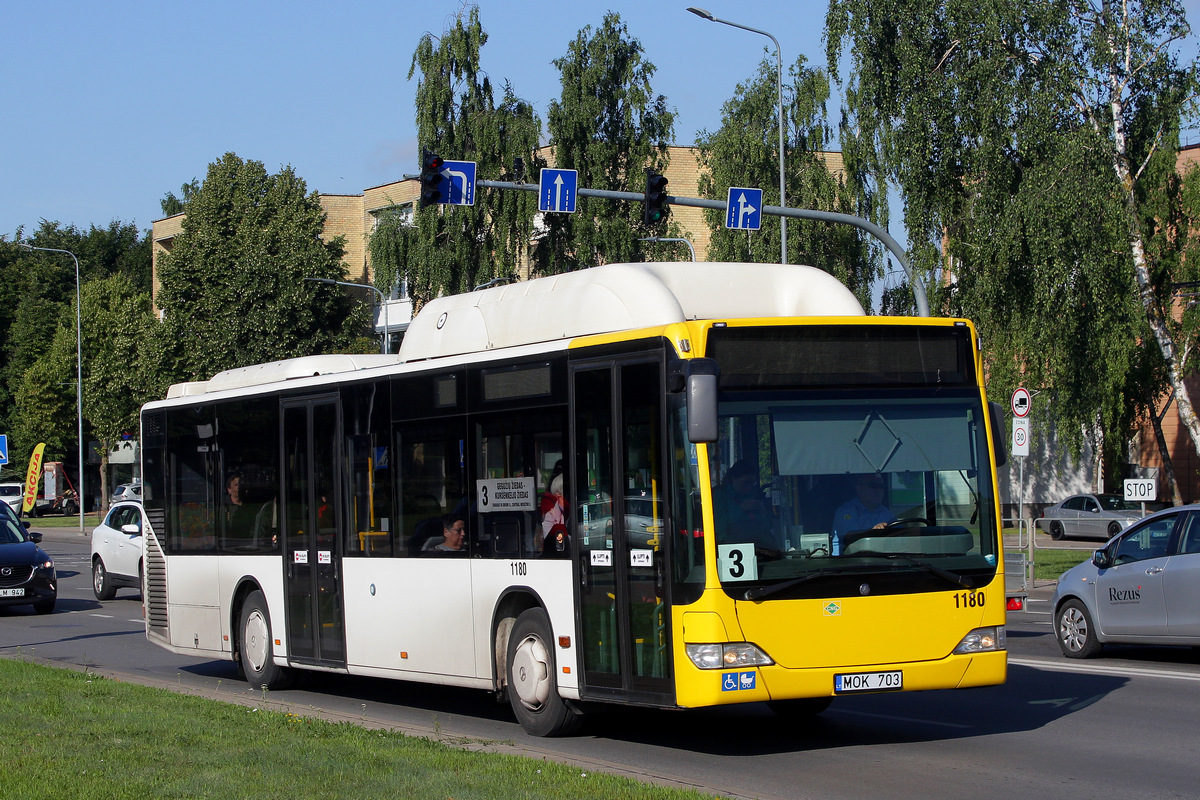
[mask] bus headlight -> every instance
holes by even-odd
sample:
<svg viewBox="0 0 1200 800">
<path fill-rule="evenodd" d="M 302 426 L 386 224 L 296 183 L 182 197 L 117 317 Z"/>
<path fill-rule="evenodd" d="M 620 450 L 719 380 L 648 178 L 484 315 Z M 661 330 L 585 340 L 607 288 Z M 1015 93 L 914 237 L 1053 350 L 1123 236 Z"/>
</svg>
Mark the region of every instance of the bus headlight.
<svg viewBox="0 0 1200 800">
<path fill-rule="evenodd" d="M 968 633 L 953 650 L 953 654 L 970 654 L 994 651 L 1001 651 L 1006 650 L 1006 631 L 1005 626 L 995 626 L 975 629 Z"/>
<path fill-rule="evenodd" d="M 688 656 L 699 669 L 717 669 L 771 665 L 775 661 L 755 645 L 744 642 L 737 643 L 687 644 L 685 649 Z"/>
</svg>

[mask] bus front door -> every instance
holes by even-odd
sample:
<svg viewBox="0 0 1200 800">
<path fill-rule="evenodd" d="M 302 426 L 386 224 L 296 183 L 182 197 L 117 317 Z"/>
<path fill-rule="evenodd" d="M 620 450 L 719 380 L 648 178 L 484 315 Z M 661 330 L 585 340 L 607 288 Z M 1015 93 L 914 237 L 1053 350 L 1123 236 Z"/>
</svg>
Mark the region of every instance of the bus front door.
<svg viewBox="0 0 1200 800">
<path fill-rule="evenodd" d="M 334 667 L 346 665 L 341 578 L 340 531 L 344 524 L 337 471 L 338 405 L 336 396 L 323 396 L 282 403 L 282 459 L 284 558 L 288 651 L 292 661 Z"/>
<path fill-rule="evenodd" d="M 575 451 L 572 486 L 579 583 L 584 695 L 658 705 L 674 704 L 666 581 L 668 572 L 665 498 L 663 384 L 661 360 L 636 359 L 578 364 L 572 367 Z"/>
</svg>

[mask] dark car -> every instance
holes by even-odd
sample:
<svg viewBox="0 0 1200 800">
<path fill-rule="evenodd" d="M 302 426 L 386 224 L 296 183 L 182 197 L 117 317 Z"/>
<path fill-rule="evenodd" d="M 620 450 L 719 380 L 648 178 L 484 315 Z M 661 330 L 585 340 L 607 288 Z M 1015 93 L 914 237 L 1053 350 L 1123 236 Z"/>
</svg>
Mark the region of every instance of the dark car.
<svg viewBox="0 0 1200 800">
<path fill-rule="evenodd" d="M 57 599 L 57 579 L 52 559 L 38 545 L 42 538 L 40 533 L 28 531 L 25 523 L 19 520 L 6 503 L 0 503 L 0 606 L 31 605 L 38 614 L 52 613 Z"/>
</svg>

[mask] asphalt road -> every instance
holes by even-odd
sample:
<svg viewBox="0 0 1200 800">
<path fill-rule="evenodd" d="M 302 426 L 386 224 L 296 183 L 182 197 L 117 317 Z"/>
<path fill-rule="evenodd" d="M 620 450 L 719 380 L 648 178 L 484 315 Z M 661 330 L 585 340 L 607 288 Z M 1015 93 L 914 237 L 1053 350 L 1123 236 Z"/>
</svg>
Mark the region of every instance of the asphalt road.
<svg viewBox="0 0 1200 800">
<path fill-rule="evenodd" d="M 808 722 L 781 719 L 760 704 L 692 712 L 658 712 L 618 709 L 591 717 L 581 736 L 555 740 L 529 738 L 514 721 L 507 706 L 478 691 L 310 673 L 294 688 L 264 696 L 238 679 L 232 663 L 177 656 L 145 641 L 138 592 L 122 588 L 113 601 L 99 603 L 91 593 L 87 542 L 75 533 L 49 533 L 43 545 L 55 559 L 61 580 L 56 613 L 42 617 L 23 607 L 0 611 L 0 656 L 33 658 L 233 702 L 276 707 L 424 735 L 474 749 L 518 753 L 576 764 L 582 771 L 604 770 L 734 797 L 772 798 L 998 798 L 1195 797 L 1200 780 L 1195 721 L 1200 714 L 1200 657 L 1190 648 L 1112 648 L 1102 658 L 1080 663 L 1063 659 L 1051 635 L 1047 585 L 1035 587 L 1029 611 L 1009 615 L 1010 670 L 1007 685 L 983 689 L 839 698 L 825 714 Z"/>
</svg>

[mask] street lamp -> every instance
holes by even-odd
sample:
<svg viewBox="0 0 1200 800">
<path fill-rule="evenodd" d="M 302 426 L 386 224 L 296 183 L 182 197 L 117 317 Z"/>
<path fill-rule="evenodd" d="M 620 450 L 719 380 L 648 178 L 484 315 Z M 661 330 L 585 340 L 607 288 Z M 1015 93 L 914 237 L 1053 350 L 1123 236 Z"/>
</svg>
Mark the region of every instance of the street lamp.
<svg viewBox="0 0 1200 800">
<path fill-rule="evenodd" d="M 381 352 L 384 354 L 389 354 L 389 339 L 390 335 L 389 312 L 385 298 L 381 290 L 374 286 L 369 284 L 363 284 L 319 278 L 309 277 L 305 277 L 304 280 L 314 282 L 326 284 L 364 288 L 370 289 L 380 296 L 380 304 L 384 313 L 384 333 L 381 344 Z"/>
<path fill-rule="evenodd" d="M 687 238 L 665 237 L 645 237 L 638 240 L 653 243 L 658 243 L 681 242 L 687 245 L 690 253 L 692 262 L 696 262 L 696 257 L 694 248 L 691 242 Z"/>
<path fill-rule="evenodd" d="M 81 371 L 82 357 L 81 320 L 80 270 L 78 259 L 74 253 L 68 250 L 33 246 L 25 242 L 17 242 L 19 246 L 34 251 L 64 253 L 72 257 L 75 267 L 76 298 L 77 358 L 77 381 L 76 385 L 78 432 L 78 477 L 77 504 L 79 508 L 79 529 L 81 534 L 85 534 L 84 523 L 84 460 L 83 455 L 84 449 L 82 415 L 82 392 Z"/>
<path fill-rule="evenodd" d="M 716 17 L 706 10 L 695 7 L 690 7 L 686 10 L 708 20 L 766 36 L 774 43 L 777 52 L 778 70 L 778 110 L 779 140 L 780 206 L 786 209 L 785 184 L 785 154 L 784 111 L 782 81 L 782 57 L 780 44 L 776 38 L 768 32 Z M 781 215 L 781 264 L 788 264 L 787 247 L 787 218 Z"/>
</svg>

